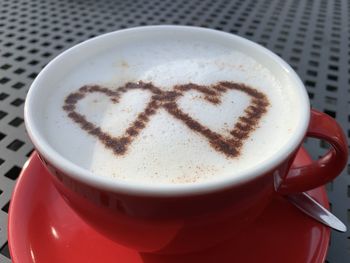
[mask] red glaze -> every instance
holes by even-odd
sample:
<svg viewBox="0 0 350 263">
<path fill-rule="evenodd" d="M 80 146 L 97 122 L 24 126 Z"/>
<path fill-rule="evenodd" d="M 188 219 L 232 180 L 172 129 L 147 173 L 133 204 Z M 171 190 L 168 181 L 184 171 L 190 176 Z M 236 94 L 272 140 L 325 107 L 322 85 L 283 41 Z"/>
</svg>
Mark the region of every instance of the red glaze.
<svg viewBox="0 0 350 263">
<path fill-rule="evenodd" d="M 274 190 L 273 185 L 273 177 L 268 174 L 248 183 L 219 191 L 198 195 L 179 197 L 172 197 L 140 196 L 109 192 L 88 186 L 72 179 L 56 170 L 50 165 L 46 163 L 52 174 L 59 175 L 53 177 L 53 183 L 71 207 L 91 225 L 109 238 L 128 247 L 144 252 L 165 253 L 184 253 L 204 249 L 214 245 L 231 237 L 246 225 L 251 223 L 263 210 L 271 198 Z M 279 169 L 287 169 L 282 165 Z"/>
<path fill-rule="evenodd" d="M 287 176 L 278 189 L 278 192 L 283 194 L 306 191 L 323 185 L 332 180 L 341 173 L 347 163 L 348 155 L 348 146 L 346 137 L 340 125 L 332 118 L 325 114 L 311 109 L 311 117 L 307 133 L 307 136 L 325 140 L 331 145 L 331 148 L 324 156 L 308 165 L 304 166 L 296 167 L 290 170 Z"/>
<path fill-rule="evenodd" d="M 172 256 L 168 255 L 144 254 L 128 249 L 108 239 L 86 224 L 62 198 L 53 185 L 46 171 L 39 160 L 37 155 L 33 154 L 29 161 L 25 166 L 14 190 L 9 212 L 9 245 L 13 263 L 45 262 L 58 263 L 66 262 L 143 263 L 187 263 L 200 262 L 204 263 L 217 262 L 280 262 L 289 263 L 302 262 L 309 263 L 324 262 L 328 246 L 330 234 L 329 229 L 306 216 L 280 196 L 275 195 L 270 203 L 255 223 L 242 230 L 241 234 L 216 247 L 198 253 Z M 324 187 L 308 192 L 324 206 L 328 207 L 328 202 Z M 295 164 L 299 166 L 308 163 L 309 159 L 302 149 L 295 160 Z"/>
<path fill-rule="evenodd" d="M 170 254 L 185 253 L 202 250 L 229 239 L 240 232 L 246 226 L 250 224 L 259 216 L 273 196 L 277 182 L 278 191 L 282 193 L 305 190 L 334 178 L 345 165 L 347 156 L 347 146 L 344 135 L 336 122 L 325 114 L 312 111 L 310 126 L 307 135 L 315 136 L 326 139 L 334 148 L 323 158 L 310 164 L 291 169 L 290 175 L 284 181 L 280 179 L 286 177 L 295 156 L 294 152 L 270 171 L 248 182 L 201 194 L 164 197 L 166 196 L 128 194 L 108 191 L 76 180 L 54 167 L 41 156 L 42 161 L 49 170 L 54 184 L 67 202 L 84 220 L 108 238 L 135 250 L 143 252 L 162 254 Z"/>
</svg>

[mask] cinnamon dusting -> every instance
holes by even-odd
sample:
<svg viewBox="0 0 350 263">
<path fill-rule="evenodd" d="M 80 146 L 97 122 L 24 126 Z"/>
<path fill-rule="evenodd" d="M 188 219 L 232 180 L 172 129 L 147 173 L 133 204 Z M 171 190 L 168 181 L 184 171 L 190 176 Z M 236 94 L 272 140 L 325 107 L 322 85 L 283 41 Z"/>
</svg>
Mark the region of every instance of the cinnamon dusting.
<svg viewBox="0 0 350 263">
<path fill-rule="evenodd" d="M 244 84 L 225 81 L 213 85 L 207 86 L 190 83 L 182 85 L 176 85 L 172 91 L 164 91 L 150 83 L 138 82 L 136 83 L 130 82 L 114 90 L 97 85 L 86 85 L 68 95 L 64 102 L 63 109 L 67 112 L 68 116 L 84 130 L 91 135 L 99 139 L 107 148 L 111 150 L 117 155 L 122 155 L 126 154 L 128 147 L 147 125 L 152 115 L 156 114 L 159 108 L 163 108 L 173 117 L 183 122 L 188 128 L 206 138 L 211 146 L 217 151 L 222 153 L 230 157 L 238 157 L 244 141 L 258 125 L 260 119 L 267 111 L 269 104 L 269 100 L 265 94 L 255 89 Z M 76 112 L 76 104 L 90 93 L 100 93 L 108 97 L 112 103 L 118 103 L 122 94 L 134 89 L 147 90 L 153 94 L 150 101 L 145 108 L 130 125 L 122 136 L 115 137 L 105 132 L 99 127 L 87 120 L 86 116 Z M 204 95 L 203 99 L 215 105 L 221 104 L 221 97 L 229 90 L 237 90 L 243 92 L 251 97 L 251 103 L 245 110 L 243 115 L 239 117 L 238 121 L 230 131 L 230 137 L 226 137 L 209 129 L 180 109 L 177 104 L 178 98 L 184 95 L 188 90 L 196 90 Z"/>
</svg>

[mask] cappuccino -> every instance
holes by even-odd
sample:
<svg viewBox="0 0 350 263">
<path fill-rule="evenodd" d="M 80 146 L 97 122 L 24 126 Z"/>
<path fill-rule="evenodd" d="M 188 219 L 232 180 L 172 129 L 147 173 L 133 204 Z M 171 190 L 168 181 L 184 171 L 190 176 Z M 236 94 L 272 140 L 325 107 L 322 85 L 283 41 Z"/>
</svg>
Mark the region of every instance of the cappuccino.
<svg viewBox="0 0 350 263">
<path fill-rule="evenodd" d="M 61 80 L 57 82 L 48 97 L 45 112 L 46 137 L 54 149 L 74 163 L 92 172 L 97 176 L 113 177 L 117 180 L 137 181 L 147 184 L 179 184 L 203 182 L 220 177 L 231 177 L 263 162 L 282 149 L 297 126 L 297 113 L 298 103 L 291 85 L 280 80 L 261 62 L 227 44 L 214 39 L 205 41 L 194 36 L 183 37 L 169 34 L 166 38 L 161 38 L 155 34 L 147 37 L 134 35 L 130 41 L 122 41 L 93 53 L 83 61 L 71 68 Z"/>
</svg>

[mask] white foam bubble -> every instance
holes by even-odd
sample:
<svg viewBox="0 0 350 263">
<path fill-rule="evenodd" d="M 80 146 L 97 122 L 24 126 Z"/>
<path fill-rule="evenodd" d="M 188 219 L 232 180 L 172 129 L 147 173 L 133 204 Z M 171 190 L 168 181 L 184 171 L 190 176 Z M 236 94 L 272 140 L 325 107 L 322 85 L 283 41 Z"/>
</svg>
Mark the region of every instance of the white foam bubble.
<svg viewBox="0 0 350 263">
<path fill-rule="evenodd" d="M 190 41 L 177 41 L 170 39 L 160 42 L 146 40 L 126 45 L 122 43 L 98 56 L 88 58 L 62 80 L 53 91 L 47 103 L 46 124 L 47 137 L 55 149 L 74 163 L 92 171 L 98 176 L 114 177 L 118 180 L 141 180 L 145 183 L 187 183 L 203 181 L 220 176 L 235 176 L 235 172 L 240 172 L 269 158 L 285 144 L 289 134 L 293 133 L 297 120 L 292 111 L 296 104 L 292 87 L 278 81 L 271 72 L 249 56 L 217 43 L 206 43 Z M 203 85 L 210 85 L 222 81 L 232 81 L 249 85 L 266 94 L 271 104 L 267 113 L 260 121 L 259 126 L 244 143 L 240 156 L 232 158 L 215 150 L 204 136 L 192 131 L 181 121 L 170 115 L 165 109 L 161 108 L 150 119 L 149 123 L 133 141 L 125 155 L 117 156 L 94 137 L 89 135 L 70 119 L 62 108 L 66 95 L 86 84 L 99 84 L 113 89 L 130 81 L 139 81 L 150 82 L 164 90 L 170 90 L 176 85 L 190 82 Z M 114 104 L 105 96 L 95 93 L 89 95 L 78 103 L 77 111 L 85 115 L 88 120 L 114 136 L 119 136 L 125 132 L 126 128 L 146 106 L 151 95 L 148 91 L 132 90 L 123 95 L 119 103 Z M 219 105 L 214 105 L 205 100 L 202 94 L 196 91 L 188 91 L 177 102 L 181 109 L 202 124 L 228 138 L 230 130 L 252 100 L 247 94 L 239 91 L 229 91 L 224 94 Z"/>
</svg>

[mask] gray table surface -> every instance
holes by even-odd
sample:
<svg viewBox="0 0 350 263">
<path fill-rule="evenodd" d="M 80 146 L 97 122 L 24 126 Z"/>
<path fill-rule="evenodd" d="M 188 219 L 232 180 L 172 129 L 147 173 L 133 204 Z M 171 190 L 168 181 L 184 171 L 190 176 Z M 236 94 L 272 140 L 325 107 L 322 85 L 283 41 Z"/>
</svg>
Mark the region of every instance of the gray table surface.
<svg viewBox="0 0 350 263">
<path fill-rule="evenodd" d="M 41 69 L 54 57 L 64 50 L 82 41 L 97 35 L 123 28 L 154 24 L 174 24 L 193 25 L 212 28 L 237 34 L 259 43 L 281 56 L 295 69 L 305 84 L 313 107 L 337 118 L 350 138 L 349 86 L 350 82 L 350 3 L 345 0 L 313 0 L 211 1 L 207 0 L 187 1 L 165 0 L 147 1 L 139 0 L 131 1 L 103 0 L 99 1 L 87 0 L 0 0 L 0 226 L 0 262 L 11 262 L 8 250 L 7 233 L 7 220 L 11 193 L 24 163 L 34 148 L 25 133 L 23 118 L 23 107 L 26 94 L 33 80 Z M 332 211 L 350 227 L 350 166 L 340 176 L 327 186 Z M 333 232 L 326 262 L 350 262 L 350 235 Z M 316 158 L 326 151 L 327 145 L 316 140 L 307 140 L 306 145 L 312 156 Z"/>
</svg>

